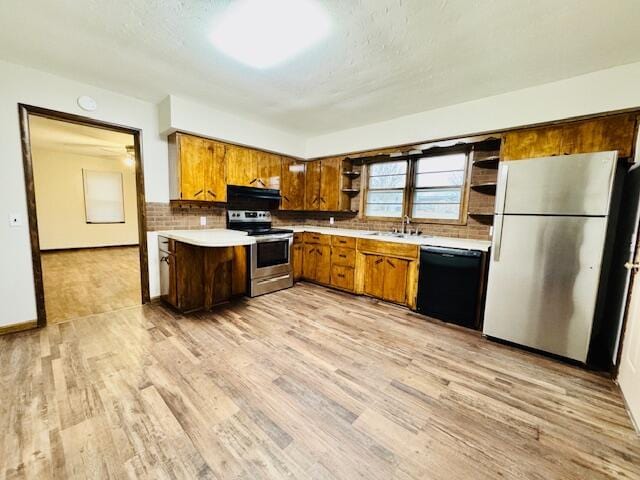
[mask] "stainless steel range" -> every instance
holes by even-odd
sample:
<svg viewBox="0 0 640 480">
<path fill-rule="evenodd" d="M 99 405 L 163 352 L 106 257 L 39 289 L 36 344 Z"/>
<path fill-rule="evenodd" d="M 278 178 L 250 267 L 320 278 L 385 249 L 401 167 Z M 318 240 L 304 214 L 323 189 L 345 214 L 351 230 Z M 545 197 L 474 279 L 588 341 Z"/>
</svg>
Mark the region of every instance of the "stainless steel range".
<svg viewBox="0 0 640 480">
<path fill-rule="evenodd" d="M 250 296 L 253 297 L 293 286 L 293 276 L 291 260 L 292 256 L 293 230 L 272 228 L 272 220 L 270 211 L 254 210 L 228 210 L 227 225 L 229 229 L 243 231 L 256 238 L 256 244 L 250 246 L 249 265 L 250 289 Z"/>
</svg>

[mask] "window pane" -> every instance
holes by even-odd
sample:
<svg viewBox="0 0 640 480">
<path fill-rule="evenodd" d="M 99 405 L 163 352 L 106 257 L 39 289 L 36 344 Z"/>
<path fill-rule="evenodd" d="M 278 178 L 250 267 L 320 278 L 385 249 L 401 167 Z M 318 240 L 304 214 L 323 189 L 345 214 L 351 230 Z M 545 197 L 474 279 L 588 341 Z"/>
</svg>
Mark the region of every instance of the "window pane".
<svg viewBox="0 0 640 480">
<path fill-rule="evenodd" d="M 414 203 L 460 203 L 461 199 L 461 189 L 444 189 L 442 190 L 436 190 L 416 191 L 414 195 Z"/>
<path fill-rule="evenodd" d="M 414 204 L 413 208 L 412 217 L 417 218 L 446 219 L 459 219 L 460 204 Z"/>
<path fill-rule="evenodd" d="M 466 158 L 466 154 L 461 153 L 459 154 L 444 155 L 438 156 L 421 158 L 417 162 L 417 166 L 416 170 L 418 173 L 442 171 L 453 170 L 464 170 Z"/>
<path fill-rule="evenodd" d="M 387 176 L 371 177 L 369 179 L 369 189 L 381 189 L 402 188 L 406 185 L 406 175 L 391 175 Z"/>
<path fill-rule="evenodd" d="M 402 213 L 402 204 L 367 204 L 366 207 L 366 212 L 365 212 L 367 216 L 387 217 L 400 217 Z"/>
<path fill-rule="evenodd" d="M 367 203 L 389 203 L 402 204 L 403 200 L 403 190 L 397 191 L 372 191 L 368 192 L 367 199 Z"/>
<path fill-rule="evenodd" d="M 453 172 L 427 173 L 421 173 L 416 175 L 416 187 L 420 188 L 425 187 L 460 186 L 464 183 L 464 175 L 463 171 L 455 171 Z"/>
<path fill-rule="evenodd" d="M 407 161 L 403 160 L 396 161 L 377 163 L 371 164 L 369 167 L 369 175 L 372 176 L 387 175 L 406 174 L 407 168 Z"/>
</svg>

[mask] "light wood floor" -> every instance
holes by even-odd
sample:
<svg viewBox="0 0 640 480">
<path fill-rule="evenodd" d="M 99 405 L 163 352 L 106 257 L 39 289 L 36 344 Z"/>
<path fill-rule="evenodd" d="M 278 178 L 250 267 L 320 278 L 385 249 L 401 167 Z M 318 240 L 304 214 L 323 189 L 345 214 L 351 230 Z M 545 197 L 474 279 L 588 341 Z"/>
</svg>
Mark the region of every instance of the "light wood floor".
<svg viewBox="0 0 640 480">
<path fill-rule="evenodd" d="M 48 323 L 59 323 L 75 318 L 93 314 L 113 311 L 122 308 L 141 304 L 139 253 L 138 246 L 133 247 L 115 247 L 47 252 L 42 253 L 43 278 L 45 294 L 45 305 Z"/>
<path fill-rule="evenodd" d="M 212 313 L 183 317 L 157 305 L 134 307 L 0 338 L 0 432 L 0 475 L 4 478 L 84 478 L 349 479 L 561 479 L 640 478 L 640 442 L 629 422 L 617 387 L 608 379 L 580 369 L 484 340 L 478 334 L 429 320 L 402 308 L 304 283 L 293 288 L 223 307 Z"/>
</svg>

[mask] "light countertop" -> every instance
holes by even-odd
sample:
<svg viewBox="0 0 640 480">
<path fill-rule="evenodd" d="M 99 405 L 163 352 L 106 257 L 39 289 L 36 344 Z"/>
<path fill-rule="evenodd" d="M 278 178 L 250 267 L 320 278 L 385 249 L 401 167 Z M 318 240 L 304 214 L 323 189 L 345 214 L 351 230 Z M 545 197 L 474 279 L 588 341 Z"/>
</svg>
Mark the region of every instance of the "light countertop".
<svg viewBox="0 0 640 480">
<path fill-rule="evenodd" d="M 160 235 L 181 242 L 197 246 L 206 247 L 226 247 L 243 246 L 255 244 L 255 238 L 248 236 L 246 232 L 226 229 L 207 229 L 205 230 L 176 230 L 162 231 L 156 232 Z"/>
<path fill-rule="evenodd" d="M 465 239 L 459 238 L 435 236 L 425 236 L 395 237 L 387 235 L 373 235 L 374 231 L 335 228 L 305 225 L 282 226 L 278 225 L 278 228 L 288 228 L 293 230 L 297 233 L 302 232 L 310 232 L 324 234 L 370 239 L 382 241 L 409 244 L 473 250 L 488 251 L 492 242 L 485 240 Z"/>
<path fill-rule="evenodd" d="M 302 225 L 283 226 L 278 225 L 277 228 L 288 228 L 297 233 L 306 232 L 370 239 L 387 242 L 473 250 L 488 251 L 491 242 L 484 240 L 465 239 L 448 237 L 426 236 L 395 237 L 387 235 L 374 235 L 373 231 Z M 182 242 L 197 246 L 208 247 L 226 247 L 251 245 L 255 243 L 255 238 L 248 236 L 246 232 L 226 229 L 208 229 L 204 230 L 173 230 L 156 232 L 160 235 Z"/>
</svg>

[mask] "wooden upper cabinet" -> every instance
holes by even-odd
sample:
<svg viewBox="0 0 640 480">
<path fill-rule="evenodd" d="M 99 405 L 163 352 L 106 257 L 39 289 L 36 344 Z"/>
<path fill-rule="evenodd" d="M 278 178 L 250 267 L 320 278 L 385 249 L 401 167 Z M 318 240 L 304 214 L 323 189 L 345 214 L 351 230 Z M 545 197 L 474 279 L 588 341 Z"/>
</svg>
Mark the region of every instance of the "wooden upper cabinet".
<svg viewBox="0 0 640 480">
<path fill-rule="evenodd" d="M 257 171 L 255 184 L 251 186 L 262 188 L 279 189 L 281 188 L 282 167 L 282 158 L 278 155 L 265 152 L 255 151 L 256 159 L 256 165 Z"/>
<path fill-rule="evenodd" d="M 501 150 L 502 160 L 507 161 L 539 157 L 608 151 L 618 151 L 619 158 L 628 158 L 633 154 L 636 120 L 634 116 L 629 114 L 621 114 L 549 126 L 520 130 L 506 133 L 503 138 Z"/>
<path fill-rule="evenodd" d="M 221 202 L 226 202 L 226 180 L 225 157 L 226 145 L 218 142 L 208 141 L 204 141 L 207 152 L 204 168 L 205 192 L 205 199 L 210 201 Z"/>
<path fill-rule="evenodd" d="M 257 180 L 256 158 L 252 150 L 234 145 L 227 145 L 225 157 L 224 157 L 227 175 L 227 184 L 241 186 L 254 186 Z"/>
<path fill-rule="evenodd" d="M 321 173 L 321 161 L 318 160 L 307 162 L 306 168 L 305 185 L 305 210 L 320 210 Z"/>
<path fill-rule="evenodd" d="M 169 137 L 170 167 L 170 181 L 171 199 L 178 200 L 189 200 L 226 202 L 226 184 L 224 160 L 224 144 L 206 139 L 179 133 L 175 133 Z"/>
<path fill-rule="evenodd" d="M 305 162 L 288 157 L 282 157 L 282 169 L 281 184 L 280 188 L 282 197 L 281 209 L 286 210 L 305 210 Z"/>
<path fill-rule="evenodd" d="M 321 166 L 320 199 L 319 209 L 323 211 L 336 211 L 340 210 L 341 185 L 341 158 L 329 158 L 320 160 Z"/>
</svg>

